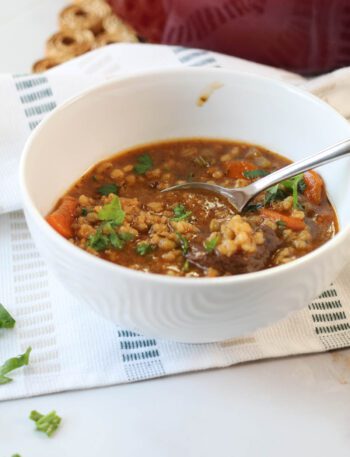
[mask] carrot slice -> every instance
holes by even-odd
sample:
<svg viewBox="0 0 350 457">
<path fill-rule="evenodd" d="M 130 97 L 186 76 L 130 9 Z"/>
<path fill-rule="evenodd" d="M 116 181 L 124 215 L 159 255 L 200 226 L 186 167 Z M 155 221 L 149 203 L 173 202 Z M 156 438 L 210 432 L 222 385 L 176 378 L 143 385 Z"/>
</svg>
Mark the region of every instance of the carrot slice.
<svg viewBox="0 0 350 457">
<path fill-rule="evenodd" d="M 63 198 L 61 203 L 58 208 L 46 217 L 46 221 L 59 233 L 66 238 L 69 238 L 73 236 L 73 232 L 71 226 L 73 222 L 76 208 L 79 202 L 74 198 L 70 196 L 67 196 Z"/>
<path fill-rule="evenodd" d="M 322 178 L 315 172 L 312 170 L 305 173 L 304 176 L 306 187 L 304 194 L 309 201 L 315 204 L 319 205 L 321 202 L 323 194 L 324 184 Z"/>
<path fill-rule="evenodd" d="M 227 169 L 227 177 L 235 179 L 244 178 L 244 174 L 242 174 L 246 171 L 250 171 L 258 168 L 250 162 L 246 161 L 240 161 L 236 160 L 238 161 L 233 161 L 229 162 Z"/>
<path fill-rule="evenodd" d="M 260 211 L 261 215 L 269 219 L 280 221 L 284 222 L 287 227 L 295 231 L 300 231 L 304 229 L 305 229 L 306 225 L 304 221 L 298 218 L 292 217 L 273 210 L 267 209 L 266 210 L 265 208 Z"/>
</svg>

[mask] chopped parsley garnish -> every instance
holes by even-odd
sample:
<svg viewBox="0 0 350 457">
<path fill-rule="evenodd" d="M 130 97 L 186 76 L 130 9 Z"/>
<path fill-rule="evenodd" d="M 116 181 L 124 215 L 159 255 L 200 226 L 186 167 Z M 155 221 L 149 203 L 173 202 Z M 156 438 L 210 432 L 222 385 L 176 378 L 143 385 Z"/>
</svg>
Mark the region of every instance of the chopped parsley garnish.
<svg viewBox="0 0 350 457">
<path fill-rule="evenodd" d="M 97 230 L 95 234 L 89 236 L 88 241 L 88 246 L 97 251 L 103 251 L 111 247 L 120 250 L 124 247 L 126 242 L 131 240 L 134 238 L 133 234 L 126 232 L 116 233 L 112 227 L 117 225 L 112 222 L 108 222 L 101 225 L 101 227 Z"/>
<path fill-rule="evenodd" d="M 114 228 L 118 225 L 113 221 L 109 221 L 101 223 L 100 228 L 103 234 L 107 234 L 108 235 L 115 232 Z"/>
<path fill-rule="evenodd" d="M 120 250 L 124 247 L 125 243 L 115 232 L 109 235 L 109 239 L 111 244 L 115 249 Z"/>
<path fill-rule="evenodd" d="M 293 198 L 293 207 L 297 209 L 299 205 L 298 200 L 298 193 L 303 193 L 306 187 L 303 174 L 300 174 L 290 179 L 283 181 L 281 184 L 292 192 Z"/>
<path fill-rule="evenodd" d="M 213 251 L 217 245 L 218 241 L 219 241 L 219 237 L 217 236 L 209 240 L 206 240 L 204 243 L 204 247 L 207 253 L 209 253 Z"/>
<path fill-rule="evenodd" d="M 276 185 L 268 189 L 267 190 L 265 194 L 265 199 L 264 204 L 265 206 L 275 201 L 283 200 L 286 196 L 286 192 L 282 189 L 281 189 L 279 184 L 276 184 Z"/>
<path fill-rule="evenodd" d="M 97 251 L 102 251 L 106 250 L 109 246 L 110 245 L 110 241 L 108 236 L 103 234 L 100 230 L 97 230 L 96 233 L 89 236 L 87 243 L 88 246 Z"/>
<path fill-rule="evenodd" d="M 259 177 L 263 177 L 269 174 L 270 173 L 266 171 L 261 169 L 258 169 L 254 170 L 247 170 L 243 172 L 243 176 L 248 179 L 254 179 Z"/>
<path fill-rule="evenodd" d="M 112 183 L 108 183 L 103 185 L 97 189 L 97 192 L 101 195 L 107 196 L 112 193 L 113 194 L 117 195 L 119 191 L 119 187 L 116 184 Z"/>
<path fill-rule="evenodd" d="M 87 208 L 83 207 L 82 209 L 81 207 L 81 214 L 82 216 L 86 216 L 88 213 L 88 212 Z"/>
<path fill-rule="evenodd" d="M 150 244 L 143 242 L 145 243 L 141 243 L 136 246 L 136 251 L 138 255 L 144 256 L 150 253 L 154 250 L 154 247 Z"/>
<path fill-rule="evenodd" d="M 22 367 L 28 365 L 29 361 L 30 351 L 31 353 L 31 347 L 28 347 L 25 353 L 20 355 L 16 357 L 11 358 L 4 362 L 4 363 L 0 368 L 0 384 L 4 384 L 8 383 L 12 381 L 12 379 L 7 376 L 6 375 L 10 372 L 17 369 Z"/>
<path fill-rule="evenodd" d="M 119 238 L 124 241 L 130 241 L 134 239 L 134 235 L 132 233 L 128 232 L 122 232 L 118 234 Z"/>
<path fill-rule="evenodd" d="M 182 204 L 180 204 L 173 208 L 174 216 L 176 216 L 170 219 L 173 221 L 178 222 L 186 219 L 191 216 L 192 212 L 193 211 L 186 211 L 186 209 L 184 205 Z"/>
<path fill-rule="evenodd" d="M 190 264 L 188 260 L 189 259 L 186 259 L 183 265 L 182 270 L 184 272 L 188 272 L 190 268 Z"/>
<path fill-rule="evenodd" d="M 0 302 L 0 328 L 4 328 L 9 329 L 14 327 L 16 322 L 10 314 Z"/>
<path fill-rule="evenodd" d="M 189 243 L 188 239 L 178 232 L 175 232 L 179 240 L 181 248 L 183 255 L 185 255 L 188 253 L 189 247 Z"/>
<path fill-rule="evenodd" d="M 284 230 L 286 228 L 286 224 L 285 222 L 281 220 L 277 220 L 276 223 L 279 230 Z"/>
<path fill-rule="evenodd" d="M 149 154 L 142 154 L 144 155 L 140 155 L 137 159 L 137 163 L 135 164 L 133 169 L 136 174 L 140 175 L 144 174 L 148 171 L 153 167 L 153 161 Z"/>
<path fill-rule="evenodd" d="M 256 212 L 263 207 L 263 204 L 261 203 L 249 203 L 244 209 L 245 212 Z"/>
<path fill-rule="evenodd" d="M 115 195 L 111 201 L 110 203 L 104 205 L 100 211 L 98 213 L 98 218 L 103 221 L 111 221 L 120 226 L 123 222 L 125 217 L 125 213 L 122 209 L 121 204 L 119 197 Z"/>
<path fill-rule="evenodd" d="M 38 430 L 44 433 L 49 437 L 56 431 L 61 422 L 61 417 L 58 416 L 55 411 L 51 411 L 51 412 L 45 415 L 33 410 L 30 414 L 29 418 L 35 422 L 37 430 Z"/>
<path fill-rule="evenodd" d="M 200 155 L 194 158 L 193 161 L 196 165 L 198 165 L 202 167 L 208 167 L 210 166 L 210 162 L 204 157 Z"/>
<path fill-rule="evenodd" d="M 304 193 L 306 186 L 304 179 L 304 175 L 300 174 L 292 178 L 285 180 L 278 184 L 268 189 L 267 190 L 265 196 L 265 205 L 267 205 L 274 201 L 282 200 L 288 195 L 288 191 L 292 193 L 293 199 L 293 207 L 296 208 L 300 207 L 299 203 L 298 198 L 299 193 Z"/>
</svg>

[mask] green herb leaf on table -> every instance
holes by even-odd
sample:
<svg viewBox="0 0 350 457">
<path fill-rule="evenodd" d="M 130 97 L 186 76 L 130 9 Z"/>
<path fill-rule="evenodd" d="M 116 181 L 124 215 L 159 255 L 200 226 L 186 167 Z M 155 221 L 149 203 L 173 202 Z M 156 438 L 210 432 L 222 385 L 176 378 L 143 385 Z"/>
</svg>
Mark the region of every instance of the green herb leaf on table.
<svg viewBox="0 0 350 457">
<path fill-rule="evenodd" d="M 119 191 L 119 187 L 116 184 L 112 183 L 108 183 L 103 185 L 97 189 L 97 192 L 101 195 L 107 196 L 112 193 L 113 194 L 117 195 Z"/>
<path fill-rule="evenodd" d="M 171 218 L 171 220 L 177 222 L 187 219 L 192 215 L 192 211 L 186 211 L 186 207 L 182 204 L 180 204 L 173 208 L 174 216 L 176 217 Z"/>
<path fill-rule="evenodd" d="M 188 239 L 178 232 L 175 232 L 179 240 L 181 248 L 183 255 L 185 255 L 188 253 L 189 247 L 189 243 Z"/>
<path fill-rule="evenodd" d="M 37 430 L 38 430 L 44 433 L 49 437 L 56 431 L 61 422 L 61 417 L 58 416 L 55 411 L 52 411 L 46 415 L 44 415 L 34 410 L 30 414 L 29 418 L 35 422 Z"/>
<path fill-rule="evenodd" d="M 10 372 L 17 369 L 28 365 L 29 363 L 29 358 L 31 350 L 32 350 L 31 347 L 28 347 L 25 353 L 22 354 L 16 357 L 11 358 L 5 361 L 3 365 L 1 366 L 0 367 L 0 384 L 6 384 L 12 381 L 12 379 L 7 376 L 6 375 Z"/>
<path fill-rule="evenodd" d="M 3 328 L 10 329 L 14 327 L 16 322 L 15 320 L 0 302 L 0 328 Z"/>
<path fill-rule="evenodd" d="M 137 163 L 135 164 L 133 169 L 136 174 L 140 175 L 144 174 L 151 169 L 152 169 L 153 165 L 153 161 L 149 154 L 142 154 L 144 155 L 140 155 L 137 159 Z"/>
<path fill-rule="evenodd" d="M 204 243 L 204 247 L 207 253 L 209 253 L 213 251 L 217 245 L 218 241 L 219 241 L 219 237 L 217 236 L 209 240 L 206 240 Z"/>
<path fill-rule="evenodd" d="M 150 244 L 143 242 L 145 243 L 141 243 L 136 246 L 136 251 L 138 255 L 144 256 L 150 253 L 154 250 L 154 247 Z"/>
<path fill-rule="evenodd" d="M 120 200 L 118 196 L 114 196 L 110 203 L 105 204 L 98 213 L 98 217 L 100 220 L 107 221 L 111 221 L 120 226 L 123 222 L 125 217 L 125 213 L 122 209 Z"/>
<path fill-rule="evenodd" d="M 259 169 L 255 169 L 257 170 L 247 170 L 243 172 L 244 177 L 248 179 L 255 179 L 255 178 L 267 176 L 270 173 L 265 170 Z"/>
</svg>

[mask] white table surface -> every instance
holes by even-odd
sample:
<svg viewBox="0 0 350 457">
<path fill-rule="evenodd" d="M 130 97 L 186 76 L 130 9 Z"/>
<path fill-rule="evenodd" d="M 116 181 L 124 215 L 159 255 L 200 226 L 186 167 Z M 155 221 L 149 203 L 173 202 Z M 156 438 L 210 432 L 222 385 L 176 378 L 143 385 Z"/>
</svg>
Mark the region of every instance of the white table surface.
<svg viewBox="0 0 350 457">
<path fill-rule="evenodd" d="M 119 386 L 58 394 L 0 403 L 0 457 L 8 457 L 17 452 L 23 457 L 98 457 L 102 456 L 151 457 L 225 457 L 321 457 L 325 456 L 348 457 L 350 451 L 350 349 L 330 354 L 323 354 L 246 364 L 226 369 L 188 374 Z M 0 7 L 0 72 L 24 73 L 30 70 L 32 62 L 42 56 L 45 39 L 55 30 L 57 13 L 66 0 L 2 0 Z M 57 410 L 63 418 L 63 425 L 52 440 L 34 430 L 34 424 L 26 418 L 32 409 L 43 411 Z"/>
</svg>

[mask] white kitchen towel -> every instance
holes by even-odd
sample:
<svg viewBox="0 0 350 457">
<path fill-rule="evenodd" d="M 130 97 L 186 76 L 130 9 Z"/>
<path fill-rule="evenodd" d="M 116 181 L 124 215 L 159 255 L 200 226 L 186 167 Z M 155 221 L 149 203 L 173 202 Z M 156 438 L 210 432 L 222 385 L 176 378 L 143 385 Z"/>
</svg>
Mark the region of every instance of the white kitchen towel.
<svg viewBox="0 0 350 457">
<path fill-rule="evenodd" d="M 207 66 L 237 69 L 281 79 L 309 89 L 331 104 L 345 116 L 350 116 L 350 74 L 348 68 L 308 81 L 294 74 L 207 51 L 177 47 L 117 44 L 92 52 L 40 75 L 3 75 L 0 80 L 0 300 L 18 321 L 14 330 L 0 330 L 0 363 L 10 357 L 23 352 L 30 345 L 33 349 L 29 366 L 12 373 L 13 382 L 0 387 L 0 399 L 9 399 L 60 391 L 129 382 L 177 373 L 225 366 L 258 359 L 323 351 L 350 346 L 350 287 L 347 283 L 350 267 L 318 298 L 306 308 L 271 326 L 246 337 L 213 344 L 180 344 L 146 337 L 116 326 L 91 312 L 80 300 L 71 296 L 54 278 L 37 251 L 30 236 L 22 213 L 17 181 L 18 163 L 23 145 L 29 134 L 52 109 L 68 98 L 99 82 L 118 75 L 137 72 L 143 69 L 182 66 Z"/>
</svg>

